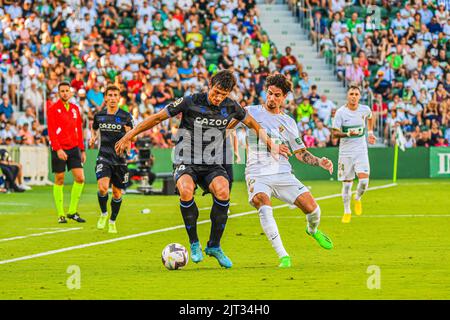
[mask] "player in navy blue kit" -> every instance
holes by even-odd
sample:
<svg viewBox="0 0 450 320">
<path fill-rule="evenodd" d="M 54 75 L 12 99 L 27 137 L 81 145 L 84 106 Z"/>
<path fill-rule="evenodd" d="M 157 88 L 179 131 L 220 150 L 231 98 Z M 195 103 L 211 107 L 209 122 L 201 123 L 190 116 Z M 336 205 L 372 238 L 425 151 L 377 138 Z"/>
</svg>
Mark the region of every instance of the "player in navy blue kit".
<svg viewBox="0 0 450 320">
<path fill-rule="evenodd" d="M 196 263 L 202 261 L 203 256 L 197 233 L 197 221 L 199 213 L 197 206 L 194 200 L 194 192 L 198 184 L 204 190 L 213 193 L 213 204 L 210 215 L 211 221 L 210 237 L 205 249 L 205 253 L 216 258 L 222 267 L 228 268 L 232 267 L 232 262 L 224 253 L 220 246 L 220 241 L 224 231 L 228 217 L 229 199 L 229 178 L 223 166 L 224 139 L 227 125 L 232 119 L 236 119 L 257 132 L 259 136 L 273 153 L 289 156 L 290 152 L 286 146 L 275 144 L 255 120 L 235 101 L 227 97 L 236 85 L 236 80 L 231 72 L 226 69 L 215 74 L 210 80 L 208 92 L 195 94 L 181 98 L 165 107 L 164 109 L 145 120 L 124 136 L 116 145 L 116 152 L 121 155 L 127 149 L 131 139 L 140 133 L 149 129 L 167 119 L 181 113 L 182 117 L 177 136 L 177 140 L 174 152 L 174 177 L 180 198 L 180 208 L 189 238 L 191 247 L 191 260 Z"/>
<path fill-rule="evenodd" d="M 106 225 L 108 214 L 107 210 L 108 192 L 110 182 L 112 185 L 111 216 L 109 222 L 108 233 L 117 233 L 116 222 L 122 201 L 122 190 L 125 189 L 128 182 L 129 176 L 125 157 L 118 155 L 115 151 L 115 145 L 133 126 L 132 118 L 131 114 L 118 108 L 120 96 L 119 88 L 115 86 L 108 86 L 105 93 L 105 98 L 106 108 L 99 112 L 94 116 L 92 137 L 89 144 L 92 147 L 97 139 L 100 138 L 100 143 L 96 166 L 96 174 L 98 182 L 98 199 L 101 211 L 101 215 L 97 224 L 97 229 L 103 229 Z"/>
</svg>

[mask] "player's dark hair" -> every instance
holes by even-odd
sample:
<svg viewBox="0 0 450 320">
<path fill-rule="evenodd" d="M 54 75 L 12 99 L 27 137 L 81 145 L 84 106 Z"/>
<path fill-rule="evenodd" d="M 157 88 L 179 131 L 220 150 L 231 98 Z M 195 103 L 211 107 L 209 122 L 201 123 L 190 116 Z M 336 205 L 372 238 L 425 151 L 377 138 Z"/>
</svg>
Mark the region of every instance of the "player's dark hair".
<svg viewBox="0 0 450 320">
<path fill-rule="evenodd" d="M 286 78 L 287 77 L 282 74 L 275 74 L 267 77 L 265 85 L 267 89 L 269 86 L 274 86 L 282 90 L 283 94 L 285 95 L 292 91 L 292 82 Z"/>
<path fill-rule="evenodd" d="M 227 70 L 222 70 L 218 72 L 213 76 L 212 77 L 210 81 L 211 88 L 215 86 L 226 91 L 232 91 L 236 84 L 236 80 L 235 77 L 231 71 Z"/>
<path fill-rule="evenodd" d="M 109 91 L 118 91 L 120 92 L 119 88 L 117 86 L 113 85 L 108 85 L 105 92 L 105 96 L 107 95 Z"/>
<path fill-rule="evenodd" d="M 350 83 L 348 88 L 347 92 L 353 89 L 354 89 L 358 90 L 361 95 L 361 90 L 360 86 L 356 83 Z"/>
<path fill-rule="evenodd" d="M 71 87 L 70 83 L 66 81 L 62 81 L 64 82 L 60 82 L 58 85 L 58 92 L 62 86 L 66 86 Z"/>
</svg>

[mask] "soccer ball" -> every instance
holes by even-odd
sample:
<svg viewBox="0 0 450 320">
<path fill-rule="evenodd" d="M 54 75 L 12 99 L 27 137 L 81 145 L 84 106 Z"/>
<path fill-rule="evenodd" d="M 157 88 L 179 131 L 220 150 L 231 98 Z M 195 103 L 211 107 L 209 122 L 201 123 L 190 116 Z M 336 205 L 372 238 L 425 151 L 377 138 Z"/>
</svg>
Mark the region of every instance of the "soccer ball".
<svg viewBox="0 0 450 320">
<path fill-rule="evenodd" d="M 163 249 L 161 259 L 162 257 L 162 262 L 167 269 L 171 270 L 175 270 L 180 269 L 187 265 L 189 258 L 188 252 L 184 246 L 180 244 L 176 243 L 169 244 Z"/>
</svg>

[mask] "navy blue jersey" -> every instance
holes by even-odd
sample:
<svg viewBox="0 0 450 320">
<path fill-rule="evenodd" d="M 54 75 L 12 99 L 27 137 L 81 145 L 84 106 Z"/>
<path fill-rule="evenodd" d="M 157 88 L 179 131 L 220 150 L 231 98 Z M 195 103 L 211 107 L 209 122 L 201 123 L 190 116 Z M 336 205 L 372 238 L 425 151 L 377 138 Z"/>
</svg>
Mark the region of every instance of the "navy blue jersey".
<svg viewBox="0 0 450 320">
<path fill-rule="evenodd" d="M 246 111 L 234 100 L 227 98 L 218 106 L 211 105 L 208 100 L 207 93 L 199 93 L 181 98 L 165 107 L 166 111 L 171 118 L 181 113 L 182 117 L 179 129 L 175 138 L 176 142 L 174 161 L 175 164 L 223 164 L 224 139 L 227 125 L 234 118 L 240 121 L 244 120 L 246 116 Z"/>
<path fill-rule="evenodd" d="M 95 130 L 100 130 L 100 146 L 97 161 L 113 165 L 119 165 L 126 164 L 126 155 L 118 156 L 115 151 L 115 145 L 126 133 L 125 126 L 133 128 L 133 122 L 131 114 L 119 108 L 115 114 L 107 114 L 107 107 L 94 115 L 93 128 Z"/>
</svg>

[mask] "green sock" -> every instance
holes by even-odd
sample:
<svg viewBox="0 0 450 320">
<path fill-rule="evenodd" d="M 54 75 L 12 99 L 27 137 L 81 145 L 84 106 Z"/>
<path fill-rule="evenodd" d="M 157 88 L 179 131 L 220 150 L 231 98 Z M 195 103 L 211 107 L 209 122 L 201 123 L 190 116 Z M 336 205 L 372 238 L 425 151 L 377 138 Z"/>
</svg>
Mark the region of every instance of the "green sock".
<svg viewBox="0 0 450 320">
<path fill-rule="evenodd" d="M 61 217 L 61 216 L 65 216 L 63 202 L 63 185 L 58 185 L 54 184 L 53 187 L 53 194 L 56 208 L 58 216 Z"/>
<path fill-rule="evenodd" d="M 84 183 L 79 184 L 81 183 L 74 182 L 72 188 L 71 194 L 71 198 L 70 205 L 68 213 L 71 214 L 77 213 L 78 204 L 83 190 L 84 184 Z"/>
</svg>

